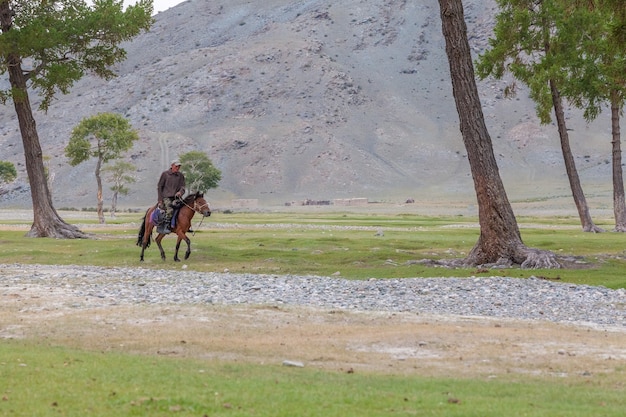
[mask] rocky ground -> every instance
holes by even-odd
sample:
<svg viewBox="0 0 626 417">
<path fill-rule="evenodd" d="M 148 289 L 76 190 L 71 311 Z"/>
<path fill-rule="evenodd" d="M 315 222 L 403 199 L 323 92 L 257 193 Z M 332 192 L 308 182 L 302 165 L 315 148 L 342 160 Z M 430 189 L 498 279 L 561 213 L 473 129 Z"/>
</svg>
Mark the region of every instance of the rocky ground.
<svg viewBox="0 0 626 417">
<path fill-rule="evenodd" d="M 0 266 L 0 338 L 30 340 L 87 349 L 262 364 L 293 364 L 338 371 L 498 378 L 518 374 L 590 379 L 605 373 L 624 372 L 626 361 L 626 294 L 619 290 L 555 283 L 543 280 L 471 279 L 378 280 L 351 282 L 337 278 L 264 276 L 135 269 L 12 264 Z"/>
</svg>

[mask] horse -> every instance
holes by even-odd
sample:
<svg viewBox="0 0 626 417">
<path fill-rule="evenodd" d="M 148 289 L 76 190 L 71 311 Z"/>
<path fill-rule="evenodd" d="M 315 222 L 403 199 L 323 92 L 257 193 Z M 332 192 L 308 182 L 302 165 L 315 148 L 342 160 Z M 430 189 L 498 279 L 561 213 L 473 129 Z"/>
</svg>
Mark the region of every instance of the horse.
<svg viewBox="0 0 626 417">
<path fill-rule="evenodd" d="M 194 194 L 191 194 L 181 201 L 182 205 L 176 215 L 176 222 L 171 231 L 178 236 L 174 258 L 174 261 L 179 262 L 178 253 L 181 241 L 184 240 L 188 246 L 184 257 L 185 260 L 189 258 L 191 251 L 190 240 L 185 233 L 191 228 L 191 220 L 196 212 L 201 214 L 205 217 L 211 216 L 211 211 L 209 205 L 204 198 L 203 193 L 198 192 Z M 144 252 L 146 248 L 150 246 L 153 227 L 157 226 L 151 221 L 151 217 L 158 205 L 154 205 L 147 210 L 139 230 L 137 244 L 141 249 L 140 261 L 144 262 Z M 166 259 L 165 253 L 161 244 L 161 241 L 166 234 L 159 232 L 155 240 L 159 248 L 162 260 Z"/>
</svg>

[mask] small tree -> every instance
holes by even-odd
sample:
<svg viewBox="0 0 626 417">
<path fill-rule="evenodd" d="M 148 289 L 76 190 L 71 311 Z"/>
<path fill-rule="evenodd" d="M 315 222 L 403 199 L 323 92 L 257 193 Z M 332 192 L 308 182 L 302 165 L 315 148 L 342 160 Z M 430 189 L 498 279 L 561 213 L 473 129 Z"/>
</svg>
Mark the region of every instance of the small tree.
<svg viewBox="0 0 626 417">
<path fill-rule="evenodd" d="M 104 178 L 108 181 L 112 182 L 114 185 L 109 188 L 113 191 L 111 207 L 111 217 L 115 217 L 118 198 L 119 194 L 124 195 L 128 195 L 129 189 L 125 186 L 127 184 L 136 182 L 136 178 L 130 173 L 135 171 L 136 167 L 130 163 L 123 161 L 118 161 L 112 165 L 105 166 L 102 171 L 109 174 Z"/>
<path fill-rule="evenodd" d="M 180 160 L 183 166 L 187 187 L 191 192 L 199 191 L 203 193 L 212 188 L 216 188 L 221 178 L 221 171 L 214 166 L 206 154 L 198 151 L 192 151 L 187 153 L 180 155 Z"/>
<path fill-rule="evenodd" d="M 0 161 L 0 184 L 4 183 L 8 183 L 14 181 L 17 177 L 17 172 L 15 167 L 13 163 L 6 161 Z"/>
<path fill-rule="evenodd" d="M 102 164 L 119 157 L 124 152 L 130 149 L 138 137 L 138 133 L 132 129 L 128 120 L 116 113 L 102 113 L 95 116 L 83 119 L 73 130 L 69 143 L 65 149 L 65 154 L 70 160 L 70 165 L 75 166 L 93 157 L 97 158 L 95 173 L 97 184 L 97 211 L 99 220 L 101 224 L 105 222 L 103 211 L 102 182 L 100 173 Z"/>
</svg>

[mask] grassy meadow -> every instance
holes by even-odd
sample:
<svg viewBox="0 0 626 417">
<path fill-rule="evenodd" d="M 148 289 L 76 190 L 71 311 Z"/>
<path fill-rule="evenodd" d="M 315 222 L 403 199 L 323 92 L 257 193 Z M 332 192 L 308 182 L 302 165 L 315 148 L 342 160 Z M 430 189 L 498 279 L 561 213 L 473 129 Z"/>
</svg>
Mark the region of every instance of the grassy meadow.
<svg viewBox="0 0 626 417">
<path fill-rule="evenodd" d="M 304 416 L 511 416 L 622 416 L 626 407 L 625 369 L 619 360 L 613 373 L 564 377 L 517 374 L 495 378 L 484 376 L 469 379 L 345 372 L 191 359 L 82 350 L 48 344 L 45 340 L 2 339 L 2 327 L 13 323 L 0 323 L 0 416 Z M 477 219 L 460 216 L 432 217 L 404 214 L 307 213 L 215 213 L 198 227 L 199 219 L 194 217 L 191 258 L 178 264 L 172 260 L 176 238 L 168 235 L 163 242 L 168 259 L 163 262 L 154 243 L 146 252 L 146 262 L 139 263 L 140 248 L 135 245 L 141 214 L 123 214 L 101 226 L 92 218 L 64 216 L 71 223 L 76 223 L 94 238 L 77 240 L 33 239 L 23 237 L 30 225 L 18 220 L 0 220 L 0 263 L 13 263 L 173 269 L 264 274 L 313 274 L 348 279 L 423 277 L 482 276 L 538 277 L 575 283 L 626 289 L 625 235 L 618 233 L 589 234 L 581 231 L 576 218 L 519 218 L 524 243 L 578 259 L 580 268 L 555 270 L 498 270 L 433 268 L 420 263 L 423 259 L 463 258 L 478 238 Z M 610 230 L 610 223 L 599 224 Z"/>
<path fill-rule="evenodd" d="M 0 232 L 0 263 L 28 263 L 178 269 L 183 264 L 190 270 L 219 272 L 227 270 L 234 273 L 335 275 L 347 279 L 429 277 L 504 276 L 522 278 L 533 276 L 579 284 L 600 285 L 612 288 L 626 288 L 626 236 L 621 233 L 608 232 L 597 234 L 582 232 L 576 218 L 518 218 L 523 240 L 528 246 L 549 250 L 576 260 L 577 268 L 553 270 L 522 270 L 518 268 L 495 270 L 468 268 L 449 269 L 429 266 L 421 261 L 428 259 L 463 258 L 475 243 L 479 233 L 477 219 L 460 216 L 448 217 L 429 217 L 407 214 L 309 213 L 215 213 L 202 223 L 194 235 L 190 235 L 193 252 L 187 261 L 176 263 L 172 261 L 176 242 L 175 235 L 166 236 L 162 242 L 168 259 L 163 263 L 154 242 L 146 251 L 145 262 L 139 263 L 140 248 L 136 244 L 141 214 L 124 214 L 102 226 L 98 225 L 94 213 L 93 220 L 81 218 L 79 226 L 92 235 L 94 239 L 66 240 L 23 238 L 29 225 L 8 221 L 0 223 L 13 227 Z M 597 223 L 610 231 L 611 223 Z M 186 247 L 182 241 L 179 256 L 184 254 Z M 200 219 L 194 217 L 194 226 L 198 225 Z"/>
<path fill-rule="evenodd" d="M 571 380 L 527 378 L 465 380 L 450 378 L 433 378 L 320 371 L 314 369 L 227 363 L 154 357 L 124 355 L 108 352 L 88 352 L 10 341 L 0 343 L 0 415 L 7 416 L 184 416 L 257 416 L 266 417 L 321 416 L 325 417 L 398 416 L 496 417 L 509 416 L 566 416 L 570 417 L 607 416 L 622 416 L 626 405 L 623 382 L 614 376 Z"/>
</svg>

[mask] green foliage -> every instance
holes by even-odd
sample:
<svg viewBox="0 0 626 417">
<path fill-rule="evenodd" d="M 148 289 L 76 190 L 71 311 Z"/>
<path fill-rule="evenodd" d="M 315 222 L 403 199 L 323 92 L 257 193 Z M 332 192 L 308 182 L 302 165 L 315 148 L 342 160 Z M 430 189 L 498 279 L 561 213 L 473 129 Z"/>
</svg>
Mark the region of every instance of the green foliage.
<svg viewBox="0 0 626 417">
<path fill-rule="evenodd" d="M 542 378 L 525 377 L 489 379 L 438 378 L 415 375 L 381 375 L 357 372 L 353 373 L 326 371 L 310 368 L 290 368 L 277 365 L 255 365 L 125 354 L 111 350 L 92 352 L 9 340 L 0 343 L 0 373 L 3 381 L 11 381 L 0 388 L 0 414 L 27 416 L 60 415 L 82 417 L 86 415 L 95 416 L 230 416 L 288 417 L 299 416 L 357 417 L 404 415 L 501 417 L 514 415 L 535 417 L 546 416 L 586 417 L 594 415 L 610 417 L 622 416 L 626 403 L 623 386 L 623 371 L 616 371 L 616 375 L 601 375 L 592 377 Z"/>
<path fill-rule="evenodd" d="M 183 166 L 183 170 L 185 175 L 187 188 L 192 192 L 200 191 L 205 192 L 209 189 L 216 187 L 221 179 L 221 171 L 215 167 L 206 154 L 198 151 L 192 151 L 187 153 L 180 155 L 180 160 Z"/>
<path fill-rule="evenodd" d="M 81 0 L 59 0 L 53 1 L 26 0 L 22 1 L 7 1 L 6 7 L 12 9 L 13 23 L 11 27 L 5 27 L 0 35 L 0 53 L 4 58 L 12 54 L 24 62 L 28 61 L 32 69 L 26 73 L 32 87 L 42 95 L 41 110 L 47 110 L 56 92 L 67 94 L 71 86 L 88 71 L 108 80 L 116 74 L 109 67 L 125 59 L 126 52 L 118 45 L 122 42 L 130 40 L 142 30 L 148 30 L 153 21 L 151 16 L 153 8 L 152 0 L 141 0 L 124 10 L 123 0 L 100 0 L 93 2 Z M 2 91 L 1 97 L 5 100 L 17 92 L 9 89 Z M 8 61 L 3 59 L 0 63 L 0 73 L 6 73 Z"/>
<path fill-rule="evenodd" d="M 585 110 L 586 120 L 595 119 L 607 101 L 623 102 L 626 88 L 626 48 L 612 29 L 619 20 L 618 9 L 604 1 L 545 0 L 538 2 L 527 0 L 497 0 L 501 9 L 496 18 L 494 37 L 490 41 L 490 49 L 480 56 L 477 65 L 477 73 L 482 79 L 490 75 L 500 79 L 506 71 L 510 71 L 516 79 L 528 85 L 539 117 L 544 124 L 551 120 L 552 101 L 549 80 L 555 81 L 563 96 L 576 106 Z M 515 88 L 512 84 L 506 91 L 514 94 Z"/>
<path fill-rule="evenodd" d="M 129 150 L 132 146 L 134 141 L 138 140 L 138 136 L 137 131 L 133 130 L 128 120 L 118 114 L 112 113 L 101 113 L 97 115 L 84 119 L 73 129 L 69 143 L 65 149 L 65 154 L 70 160 L 70 165 L 75 166 L 94 156 L 105 163 L 112 159 L 119 157 L 122 152 Z"/>
<path fill-rule="evenodd" d="M 112 165 L 108 165 L 103 168 L 103 172 L 109 175 L 104 178 L 108 181 L 113 183 L 114 185 L 110 187 L 111 190 L 122 195 L 128 195 L 129 189 L 124 185 L 136 182 L 136 178 L 131 173 L 137 169 L 133 164 L 123 161 L 117 161 Z"/>
<path fill-rule="evenodd" d="M 15 180 L 17 176 L 17 172 L 15 167 L 13 163 L 6 161 L 0 161 L 0 183 L 7 183 L 11 182 Z"/>
<path fill-rule="evenodd" d="M 618 14 L 615 8 L 605 6 L 588 8 L 584 5 L 572 9 L 567 20 L 568 30 L 578 34 L 574 42 L 568 45 L 570 56 L 566 69 L 569 73 L 569 82 L 563 87 L 563 93 L 575 106 L 584 110 L 585 118 L 589 121 L 595 119 L 600 113 L 607 103 L 622 107 L 626 92 L 626 48 L 612 30 L 613 26 L 618 19 Z"/>
<path fill-rule="evenodd" d="M 545 0 L 538 2 L 531 0 L 496 0 L 501 9 L 496 17 L 496 25 L 494 29 L 494 36 L 490 41 L 490 49 L 480 56 L 476 66 L 477 74 L 483 79 L 491 75 L 500 79 L 507 70 L 517 79 L 530 87 L 530 96 L 536 104 L 536 112 L 543 124 L 551 122 L 552 96 L 549 81 L 553 81 L 559 86 L 563 84 L 566 73 L 562 70 L 568 57 L 562 52 L 567 51 L 566 46 L 574 34 L 562 30 L 564 20 L 567 15 L 565 6 L 561 0 Z M 512 93 L 516 92 L 514 83 L 506 91 Z"/>
</svg>

